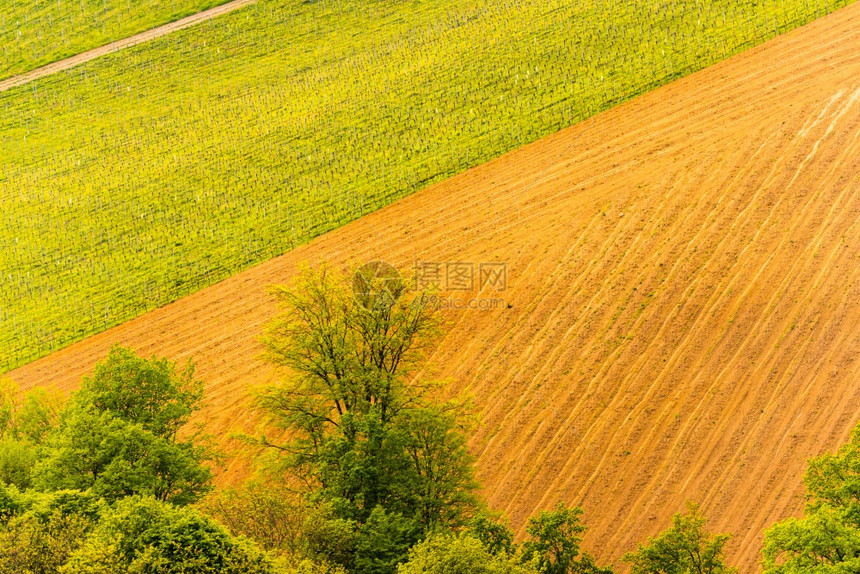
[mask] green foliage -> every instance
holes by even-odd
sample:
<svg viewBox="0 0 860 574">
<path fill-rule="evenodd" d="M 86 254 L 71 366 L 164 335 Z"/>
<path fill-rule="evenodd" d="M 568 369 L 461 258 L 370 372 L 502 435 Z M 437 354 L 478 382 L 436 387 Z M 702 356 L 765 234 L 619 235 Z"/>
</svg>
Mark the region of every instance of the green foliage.
<svg viewBox="0 0 860 574">
<path fill-rule="evenodd" d="M 79 547 L 82 537 L 90 526 L 90 522 L 84 517 L 74 514 L 63 514 L 57 510 L 45 517 L 40 517 L 32 513 L 17 516 L 5 522 L 0 530 L 0 574 L 19 574 L 23 573 L 42 574 L 54 574 L 67 561 L 72 553 Z"/>
<path fill-rule="evenodd" d="M 245 539 L 231 537 L 225 529 L 191 509 L 178 507 L 149 498 L 133 497 L 121 500 L 111 508 L 90 492 L 22 493 L 13 488 L 0 489 L 0 574 L 26 573 L 37 574 L 137 574 L 197 574 L 214 573 L 237 574 L 275 574 L 282 571 L 267 555 Z"/>
<path fill-rule="evenodd" d="M 107 507 L 107 505 L 103 499 L 90 491 L 64 490 L 47 493 L 29 490 L 19 493 L 23 503 L 20 509 L 44 519 L 57 512 L 62 516 L 78 516 L 91 523 L 97 522 Z"/>
<path fill-rule="evenodd" d="M 341 567 L 322 562 L 305 559 L 303 559 L 285 568 L 285 571 L 290 574 L 345 574 L 345 570 Z"/>
<path fill-rule="evenodd" d="M 108 413 L 121 420 L 139 424 L 146 430 L 161 438 L 174 438 L 177 432 L 188 420 L 193 411 L 198 408 L 203 394 L 202 382 L 194 379 L 194 367 L 190 360 L 181 373 L 177 373 L 175 364 L 164 358 L 153 357 L 149 359 L 139 357 L 130 349 L 116 345 L 112 347 L 107 358 L 96 365 L 92 377 L 85 377 L 80 390 L 75 398 L 76 403 L 90 405 L 99 413 Z"/>
<path fill-rule="evenodd" d="M 99 413 L 90 408 L 81 408 L 76 405 L 64 413 L 63 422 L 56 436 L 49 442 L 45 459 L 36 467 L 37 485 L 44 489 L 89 489 L 111 501 L 135 494 L 143 494 L 177 504 L 186 504 L 195 500 L 210 487 L 211 472 L 201 465 L 201 454 L 191 442 L 174 442 L 154 434 L 141 425 L 119 419 L 108 413 Z"/>
<path fill-rule="evenodd" d="M 276 289 L 283 313 L 268 325 L 265 341 L 269 359 L 284 369 L 285 383 L 266 390 L 258 397 L 269 424 L 283 430 L 290 439 L 284 444 L 262 436 L 257 442 L 278 455 L 269 470 L 302 482 L 307 504 L 315 509 L 303 526 L 307 555 L 353 572 L 394 574 L 397 564 L 406 559 L 408 549 L 433 529 L 462 527 L 476 506 L 472 461 L 456 417 L 463 412 L 456 404 L 435 405 L 426 393 L 433 386 L 415 377 L 438 331 L 439 316 L 422 294 L 405 291 L 399 283 L 393 289 L 400 297 L 382 299 L 383 285 L 370 280 L 366 296 L 356 297 L 344 277 L 324 266 L 316 270 L 306 268 L 292 287 Z"/>
<path fill-rule="evenodd" d="M 844 445 L 834 454 L 825 454 L 810 461 L 804 479 L 807 490 L 807 501 L 804 518 L 791 518 L 776 524 L 766 531 L 763 552 L 763 569 L 766 574 L 830 574 L 856 572 L 860 571 L 860 424 L 853 431 L 849 443 Z"/>
<path fill-rule="evenodd" d="M 13 418 L 12 436 L 19 441 L 35 445 L 42 445 L 52 430 L 57 427 L 60 412 L 64 402 L 59 393 L 51 392 L 41 387 L 36 387 L 26 394 L 23 402 L 16 411 Z"/>
<path fill-rule="evenodd" d="M 56 427 L 63 400 L 58 393 L 50 393 L 45 388 L 37 387 L 22 396 L 21 392 L 17 384 L 8 379 L 0 379 L 0 439 L 10 439 L 36 445 L 41 444 L 52 429 Z"/>
<path fill-rule="evenodd" d="M 533 563 L 523 563 L 505 553 L 493 553 L 479 540 L 467 535 L 454 536 L 449 534 L 434 535 L 412 548 L 409 554 L 409 560 L 398 567 L 397 574 L 537 574 L 539 571 Z"/>
<path fill-rule="evenodd" d="M 704 528 L 706 520 L 696 504 L 688 502 L 686 514 L 674 514 L 672 527 L 640 546 L 637 551 L 626 554 L 622 560 L 631 563 L 631 574 L 733 574 L 737 569 L 725 565 L 723 551 L 724 544 L 730 539 L 730 535 L 710 535 Z"/>
<path fill-rule="evenodd" d="M 343 569 L 351 569 L 354 565 L 357 526 L 355 521 L 336 517 L 329 506 L 324 504 L 317 508 L 311 509 L 303 525 L 302 533 L 306 546 L 306 554 L 314 563 L 335 565 Z"/>
<path fill-rule="evenodd" d="M 332 2 L 258 0 L 248 8 L 0 94 L 0 198 L 0 270 L 0 372 L 126 320 L 274 256 L 418 190 L 848 4 L 851 0 L 665 1 L 468 0 Z M 8 0 L 0 5 L 30 14 L 36 0 Z M 130 5 L 136 15 L 150 11 L 142 3 L 109 1 L 108 7 Z M 39 7 L 70 6 L 70 1 L 39 1 Z"/>
<path fill-rule="evenodd" d="M 114 347 L 60 413 L 60 425 L 52 429 L 52 412 L 40 394 L 18 406 L 15 392 L 7 392 L 0 409 L 4 444 L 19 445 L 24 454 L 44 451 L 33 473 L 42 491 L 0 485 L 0 573 L 59 574 L 187 574 L 224 573 L 274 574 L 287 571 L 246 538 L 233 538 L 227 530 L 194 510 L 179 506 L 193 501 L 209 488 L 210 472 L 201 465 L 203 451 L 191 441 L 176 438 L 201 399 L 201 384 L 194 380 L 192 366 L 177 374 L 175 364 L 160 358 L 142 359 L 126 348 Z M 51 430 L 44 445 L 34 443 L 42 440 L 45 427 Z M 305 564 L 299 571 L 312 572 Z"/>
<path fill-rule="evenodd" d="M 15 485 L 25 489 L 32 485 L 32 469 L 39 459 L 39 454 L 35 446 L 24 442 L 9 438 L 2 438 L 0 442 L 0 483 Z"/>
<path fill-rule="evenodd" d="M 262 482 L 248 481 L 239 488 L 226 488 L 213 491 L 197 506 L 200 510 L 224 525 L 235 535 L 241 535 L 254 540 L 267 550 L 294 556 L 303 554 L 305 542 L 302 538 L 305 521 L 311 510 L 304 499 L 280 484 L 269 481 Z"/>
<path fill-rule="evenodd" d="M 498 514 L 485 511 L 477 514 L 469 521 L 468 534 L 480 541 L 491 554 L 497 554 L 502 553 L 513 554 L 515 550 L 514 534 L 504 517 Z"/>
<path fill-rule="evenodd" d="M 853 429 L 849 442 L 841 447 L 835 454 L 828 453 L 810 460 L 804 479 L 807 490 L 807 512 L 812 513 L 828 508 L 839 509 L 845 521 L 855 527 L 860 527 L 860 424 Z"/>
<path fill-rule="evenodd" d="M 80 548 L 73 553 L 66 564 L 58 571 L 62 574 L 118 574 L 122 573 L 179 574 L 268 574 L 276 572 L 276 567 L 268 556 L 244 539 L 235 539 L 222 527 L 189 508 L 180 508 L 148 498 L 134 497 L 121 500 L 106 512 Z"/>
<path fill-rule="evenodd" d="M 27 505 L 26 499 L 14 485 L 0 485 L 0 523 L 5 523 L 14 516 L 23 512 Z"/>
<path fill-rule="evenodd" d="M 37 485 L 43 489 L 88 489 L 110 501 L 135 494 L 149 495 L 159 500 L 182 504 L 194 501 L 209 488 L 212 473 L 201 464 L 208 454 L 192 440 L 178 440 L 177 431 L 198 405 L 202 391 L 199 383 L 193 380 L 193 370 L 190 366 L 181 374 L 176 374 L 175 365 L 162 359 L 143 360 L 127 349 L 114 346 L 106 360 L 97 364 L 93 378 L 85 378 L 80 391 L 74 395 L 62 413 L 60 424 L 46 444 L 44 459 L 36 467 Z"/>
<path fill-rule="evenodd" d="M 523 543 L 523 556 L 529 560 L 535 560 L 540 571 L 545 574 L 611 574 L 611 569 L 598 567 L 590 555 L 580 550 L 580 544 L 586 527 L 581 521 L 582 510 L 578 507 L 569 507 L 560 501 L 553 511 L 542 511 L 530 519 L 526 530 L 531 538 Z"/>
<path fill-rule="evenodd" d="M 355 541 L 355 553 L 351 571 L 357 574 L 395 574 L 398 564 L 404 561 L 410 548 L 422 539 L 421 527 L 413 519 L 409 519 L 395 513 L 387 513 L 378 505 L 358 530 Z"/>
<path fill-rule="evenodd" d="M 45 388 L 35 388 L 22 397 L 20 390 L 12 380 L 1 379 L 0 384 L 0 483 L 13 484 L 22 488 L 29 488 L 32 483 L 32 469 L 40 459 L 41 453 L 40 446 L 52 429 L 56 427 L 62 400 L 57 393 L 49 393 Z"/>
<path fill-rule="evenodd" d="M 46 1 L 41 0 L 11 0 L 0 3 L 0 79 L 19 74 L 54 61 L 83 52 L 222 3 L 227 0 L 136 0 L 132 2 L 117 0 Z"/>
<path fill-rule="evenodd" d="M 252 482 L 239 490 L 229 489 L 211 494 L 198 507 L 227 527 L 232 534 L 246 536 L 269 550 L 291 559 L 324 568 L 348 567 L 351 572 L 393 572 L 396 563 L 404 558 L 408 550 L 419 538 L 421 529 L 417 522 L 395 514 L 387 514 L 382 507 L 376 507 L 362 526 L 351 520 L 336 517 L 330 506 L 312 507 L 302 498 L 280 485 L 270 482 Z"/>
<path fill-rule="evenodd" d="M 316 271 L 307 268 L 292 288 L 275 289 L 284 312 L 269 325 L 265 341 L 270 360 L 287 369 L 285 384 L 268 389 L 260 397 L 260 406 L 268 416 L 268 422 L 289 432 L 290 442 L 280 445 L 263 436 L 259 442 L 281 455 L 278 466 L 306 482 L 314 500 L 329 503 L 338 517 L 364 523 L 379 505 L 388 512 L 416 518 L 425 532 L 434 526 L 457 526 L 475 504 L 472 458 L 456 425 L 456 407 L 424 405 L 427 385 L 411 380 L 437 330 L 439 318 L 431 306 L 423 304 L 423 294 L 405 293 L 390 306 L 369 310 L 356 300 L 343 277 L 324 267 Z"/>
<path fill-rule="evenodd" d="M 48 494 L 31 491 L 23 492 L 14 487 L 0 487 L 0 574 L 37 573 L 56 573 L 58 569 L 80 545 L 84 536 L 95 523 L 105 507 L 104 502 L 88 493 L 66 491 Z"/>
<path fill-rule="evenodd" d="M 860 571 L 860 529 L 846 522 L 844 514 L 832 508 L 824 507 L 802 519 L 790 518 L 776 524 L 766 531 L 765 542 L 763 549 L 763 571 L 769 574 L 830 574 L 855 573 Z"/>
<path fill-rule="evenodd" d="M 410 515 L 414 512 L 424 532 L 438 526 L 457 527 L 464 525 L 468 514 L 474 509 L 476 501 L 474 492 L 479 486 L 473 477 L 474 457 L 468 452 L 464 435 L 458 427 L 457 415 L 463 414 L 458 410 L 450 411 L 436 404 L 419 409 L 404 409 L 395 422 L 393 432 L 398 434 L 391 447 L 397 449 L 398 454 L 405 455 L 405 469 L 397 486 L 407 489 L 397 497 L 406 502 L 402 510 Z"/>
</svg>

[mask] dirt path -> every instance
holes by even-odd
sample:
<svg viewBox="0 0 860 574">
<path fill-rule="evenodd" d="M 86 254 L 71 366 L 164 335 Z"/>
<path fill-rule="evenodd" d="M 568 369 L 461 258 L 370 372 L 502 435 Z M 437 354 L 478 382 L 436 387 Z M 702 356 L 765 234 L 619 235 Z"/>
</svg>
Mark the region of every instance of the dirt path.
<svg viewBox="0 0 860 574">
<path fill-rule="evenodd" d="M 144 352 L 196 360 L 209 403 L 199 418 L 216 434 L 247 428 L 246 389 L 271 378 L 271 370 L 258 359 L 261 324 L 275 312 L 265 286 L 290 280 L 300 262 L 384 259 L 407 270 L 417 261 L 508 262 L 507 290 L 482 294 L 504 298 L 506 305 L 491 311 L 449 310 L 450 327 L 434 359 L 455 390 L 473 394 L 482 422 L 470 441 L 490 505 L 508 512 L 519 529 L 530 514 L 561 499 L 583 506 L 589 529 L 584 544 L 603 561 L 614 560 L 663 528 L 688 499 L 701 502 L 714 530 L 734 533 L 729 556 L 745 573 L 757 572 L 763 530 L 775 521 L 802 511 L 802 475 L 808 458 L 841 444 L 860 417 L 860 96 L 860 2 L 817 22 L 420 192 L 251 270 L 10 373 L 22 386 L 49 385 L 72 390 L 116 340 Z M 236 458 L 218 479 L 224 482 L 243 476 L 244 464 Z"/>
<path fill-rule="evenodd" d="M 135 35 L 46 65 L 22 74 L 0 81 L 0 92 L 29 83 L 34 80 L 62 71 L 67 70 L 107 54 L 133 46 L 197 24 L 213 18 L 233 11 L 253 3 L 256 0 L 234 0 L 227 3 Z"/>
</svg>

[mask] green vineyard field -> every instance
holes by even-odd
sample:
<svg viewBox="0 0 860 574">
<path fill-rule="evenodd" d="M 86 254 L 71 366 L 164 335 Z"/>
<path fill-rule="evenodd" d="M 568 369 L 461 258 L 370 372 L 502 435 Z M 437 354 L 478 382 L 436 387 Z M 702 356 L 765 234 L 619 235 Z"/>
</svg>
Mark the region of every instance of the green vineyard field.
<svg viewBox="0 0 860 574">
<path fill-rule="evenodd" d="M 259 0 L 249 7 L 0 94 L 0 373 L 176 299 L 287 250 L 418 190 L 842 7 L 852 0 L 679 1 L 435 0 L 431 2 Z"/>
<path fill-rule="evenodd" d="M 0 80 L 91 49 L 223 3 L 228 0 L 4 0 L 0 5 Z"/>
</svg>

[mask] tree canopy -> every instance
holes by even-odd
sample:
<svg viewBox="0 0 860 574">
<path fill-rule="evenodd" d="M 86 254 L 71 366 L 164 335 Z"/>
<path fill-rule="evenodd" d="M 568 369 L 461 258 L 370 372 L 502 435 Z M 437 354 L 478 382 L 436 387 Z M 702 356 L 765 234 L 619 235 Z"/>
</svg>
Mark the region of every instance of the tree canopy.
<svg viewBox="0 0 860 574">
<path fill-rule="evenodd" d="M 611 574 L 611 569 L 598 567 L 589 553 L 581 551 L 580 545 L 586 526 L 581 522 L 582 509 L 578 507 L 570 507 L 560 501 L 553 510 L 543 511 L 530 518 L 526 530 L 530 538 L 523 543 L 524 559 L 535 560 L 541 572 L 547 574 Z"/>
<path fill-rule="evenodd" d="M 622 559 L 631 564 L 631 574 L 734 574 L 737 570 L 726 565 L 724 561 L 724 547 L 730 536 L 725 534 L 713 535 L 704 530 L 706 521 L 697 504 L 688 502 L 686 514 L 677 513 L 673 517 L 671 527 L 639 547 L 637 551 L 626 554 Z"/>
<path fill-rule="evenodd" d="M 810 460 L 804 479 L 807 491 L 807 499 L 803 518 L 790 518 L 776 524 L 766 531 L 762 565 L 765 574 L 834 574 L 860 571 L 860 424 L 852 430 L 850 441 L 833 454 L 826 454 Z"/>
<path fill-rule="evenodd" d="M 210 488 L 211 471 L 202 464 L 209 454 L 193 438 L 180 439 L 177 432 L 198 406 L 202 395 L 202 384 L 193 378 L 193 366 L 189 364 L 182 373 L 177 373 L 173 363 L 160 358 L 142 359 L 127 349 L 115 345 L 105 360 L 97 364 L 93 377 L 85 378 L 79 391 L 75 393 L 60 414 L 58 427 L 49 434 L 44 446 L 44 453 L 34 472 L 36 486 L 43 490 L 88 489 L 110 501 L 137 494 L 151 496 L 160 500 L 184 505 L 197 499 Z"/>
<path fill-rule="evenodd" d="M 489 550 L 481 541 L 469 535 L 436 534 L 428 538 L 410 550 L 408 561 L 398 567 L 397 574 L 537 574 L 541 572 L 535 564 L 528 562 L 524 563 L 516 557 L 503 552 L 495 553 Z"/>
<path fill-rule="evenodd" d="M 423 295 L 391 284 L 392 277 L 384 277 L 385 285 L 374 284 L 377 278 L 360 275 L 360 289 L 352 289 L 347 278 L 324 265 L 318 269 L 305 269 L 293 285 L 273 289 L 282 311 L 267 327 L 265 341 L 268 359 L 283 369 L 284 383 L 264 390 L 258 401 L 269 425 L 287 431 L 288 441 L 278 441 L 263 435 L 257 443 L 278 453 L 274 468 L 304 484 L 304 493 L 311 504 L 329 509 L 331 525 L 350 532 L 351 553 L 345 558 L 341 542 L 325 558 L 355 571 L 392 572 L 412 545 L 433 529 L 463 526 L 476 504 L 473 459 L 466 447 L 458 416 L 463 413 L 458 403 L 435 403 L 429 393 L 434 384 L 420 378 L 426 356 L 438 333 L 441 318 Z"/>
</svg>

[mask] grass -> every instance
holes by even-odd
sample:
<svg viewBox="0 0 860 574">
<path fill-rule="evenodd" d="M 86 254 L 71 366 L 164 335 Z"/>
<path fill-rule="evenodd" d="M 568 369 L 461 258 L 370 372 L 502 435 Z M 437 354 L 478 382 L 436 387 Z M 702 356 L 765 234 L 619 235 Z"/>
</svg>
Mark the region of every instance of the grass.
<svg viewBox="0 0 860 574">
<path fill-rule="evenodd" d="M 708 65 L 849 3 L 818 0 L 712 1 L 563 2 L 559 0 L 440 0 L 417 3 L 371 0 L 358 4 L 337 1 L 259 0 L 253 6 L 0 95 L 0 373 L 229 276 L 428 185 L 574 123 L 643 92 Z"/>
<path fill-rule="evenodd" d="M 0 4 L 0 79 L 4 79 L 137 33 L 181 18 L 226 2 L 228 0 L 3 0 Z"/>
</svg>

